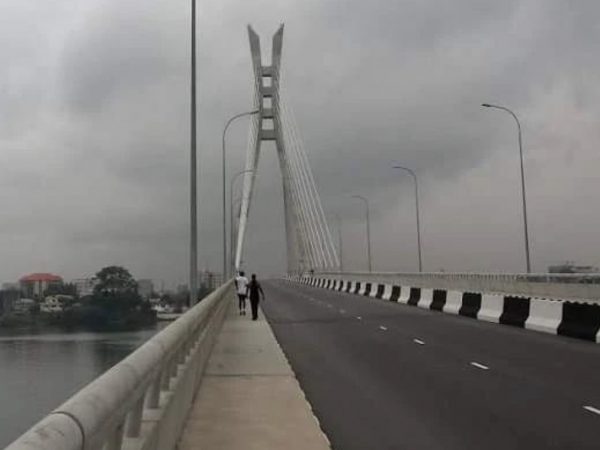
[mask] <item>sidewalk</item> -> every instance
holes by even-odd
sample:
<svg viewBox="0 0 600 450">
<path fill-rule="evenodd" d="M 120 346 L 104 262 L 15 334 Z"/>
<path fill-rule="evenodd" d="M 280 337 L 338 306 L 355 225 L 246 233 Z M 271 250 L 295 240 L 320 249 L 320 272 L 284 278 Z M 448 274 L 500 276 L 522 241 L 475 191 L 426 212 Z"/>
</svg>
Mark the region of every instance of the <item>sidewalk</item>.
<svg viewBox="0 0 600 450">
<path fill-rule="evenodd" d="M 251 321 L 249 307 L 246 316 L 240 316 L 232 299 L 226 319 L 209 360 L 206 372 L 184 428 L 178 450 L 227 450 L 231 449 L 258 450 L 326 450 L 330 448 L 327 438 L 321 430 L 287 361 L 261 311 L 257 321 Z"/>
</svg>

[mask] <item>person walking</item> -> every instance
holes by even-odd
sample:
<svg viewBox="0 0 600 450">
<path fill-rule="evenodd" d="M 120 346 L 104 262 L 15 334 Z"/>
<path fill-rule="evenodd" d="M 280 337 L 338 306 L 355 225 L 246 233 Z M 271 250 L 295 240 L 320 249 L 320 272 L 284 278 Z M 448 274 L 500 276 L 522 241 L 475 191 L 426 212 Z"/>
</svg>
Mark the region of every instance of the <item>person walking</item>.
<svg viewBox="0 0 600 450">
<path fill-rule="evenodd" d="M 238 275 L 235 279 L 236 290 L 238 298 L 239 314 L 244 316 L 246 313 L 246 300 L 248 289 L 248 280 L 245 276 L 245 273 L 241 270 Z"/>
<path fill-rule="evenodd" d="M 248 286 L 248 290 L 250 299 L 252 314 L 252 320 L 256 321 L 258 317 L 258 306 L 260 298 L 261 296 L 263 301 L 265 298 L 264 293 L 260 284 L 256 278 L 256 274 L 252 274 L 251 280 Z"/>
</svg>

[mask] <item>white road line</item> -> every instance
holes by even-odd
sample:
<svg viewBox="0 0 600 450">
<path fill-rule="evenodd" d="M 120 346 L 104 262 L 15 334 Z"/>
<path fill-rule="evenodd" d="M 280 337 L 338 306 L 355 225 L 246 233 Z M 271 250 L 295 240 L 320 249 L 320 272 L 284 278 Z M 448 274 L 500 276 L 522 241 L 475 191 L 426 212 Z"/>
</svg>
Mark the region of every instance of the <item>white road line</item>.
<svg viewBox="0 0 600 450">
<path fill-rule="evenodd" d="M 355 317 L 359 320 L 362 320 L 362 317 L 361 316 L 357 316 Z"/>
<path fill-rule="evenodd" d="M 413 342 L 420 345 L 425 345 L 425 342 L 419 339 L 413 339 Z"/>
<path fill-rule="evenodd" d="M 345 314 L 345 310 L 344 309 L 340 309 L 340 313 L 343 314 Z"/>
<path fill-rule="evenodd" d="M 583 406 L 584 409 L 595 414 L 600 415 L 600 409 L 594 408 L 596 407 L 588 406 Z"/>
<path fill-rule="evenodd" d="M 379 326 L 380 329 L 384 331 L 388 330 L 387 329 L 387 327 L 383 326 Z"/>
<path fill-rule="evenodd" d="M 483 370 L 488 370 L 489 368 L 489 367 L 479 363 L 475 362 L 473 362 L 469 363 L 473 366 Z"/>
</svg>

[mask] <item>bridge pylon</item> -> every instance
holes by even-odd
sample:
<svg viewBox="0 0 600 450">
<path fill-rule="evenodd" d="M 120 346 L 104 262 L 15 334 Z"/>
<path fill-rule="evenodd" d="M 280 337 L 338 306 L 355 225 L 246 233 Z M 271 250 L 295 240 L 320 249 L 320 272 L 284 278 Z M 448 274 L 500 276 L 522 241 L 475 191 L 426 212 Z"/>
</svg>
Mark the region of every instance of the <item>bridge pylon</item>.
<svg viewBox="0 0 600 450">
<path fill-rule="evenodd" d="M 243 190 L 235 257 L 235 270 L 241 269 L 244 242 L 262 143 L 266 141 L 274 142 L 277 153 L 282 177 L 285 226 L 287 249 L 287 273 L 298 273 L 314 268 L 334 267 L 338 264 L 337 255 L 334 248 L 311 172 L 305 155 L 298 156 L 297 142 L 290 142 L 290 136 L 296 130 L 289 130 L 290 125 L 284 113 L 280 92 L 280 73 L 284 27 L 282 23 L 272 39 L 271 65 L 263 65 L 259 35 L 248 24 L 248 32 L 254 77 L 254 105 L 258 112 L 252 116 L 251 128 L 247 151 Z"/>
</svg>

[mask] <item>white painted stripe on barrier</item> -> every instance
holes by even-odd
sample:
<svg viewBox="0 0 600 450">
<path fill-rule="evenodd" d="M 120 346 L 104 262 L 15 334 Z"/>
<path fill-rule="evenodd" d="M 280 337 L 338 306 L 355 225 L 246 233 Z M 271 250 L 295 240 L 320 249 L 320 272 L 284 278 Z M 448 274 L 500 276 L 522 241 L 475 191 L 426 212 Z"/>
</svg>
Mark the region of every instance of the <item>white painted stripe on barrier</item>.
<svg viewBox="0 0 600 450">
<path fill-rule="evenodd" d="M 401 288 L 400 295 L 398 301 L 400 303 L 406 304 L 409 300 L 410 296 L 411 287 L 407 286 L 402 286 Z"/>
<path fill-rule="evenodd" d="M 349 283 L 349 293 L 354 293 L 355 285 L 356 282 L 352 281 L 347 282 Z"/>
<path fill-rule="evenodd" d="M 481 302 L 481 308 L 477 315 L 477 319 L 490 322 L 498 323 L 503 310 L 504 298 L 502 295 L 494 294 L 483 294 Z"/>
<path fill-rule="evenodd" d="M 392 285 L 385 284 L 384 287 L 384 289 L 382 297 L 383 300 L 388 300 L 391 298 L 392 290 Z"/>
<path fill-rule="evenodd" d="M 462 305 L 462 299 L 463 293 L 459 291 L 447 291 L 446 302 L 443 308 L 443 312 L 453 314 L 459 314 L 460 309 Z"/>
<path fill-rule="evenodd" d="M 421 291 L 421 295 L 417 304 L 418 308 L 429 309 L 433 299 L 433 289 L 426 289 L 422 288 Z"/>
<path fill-rule="evenodd" d="M 376 298 L 377 293 L 379 286 L 379 284 L 377 283 L 372 283 L 371 286 L 371 290 L 369 296 L 372 298 Z"/>
<path fill-rule="evenodd" d="M 557 334 L 558 327 L 562 319 L 562 308 L 563 306 L 561 301 L 556 301 L 535 299 L 531 299 L 529 316 L 525 323 L 525 328 L 553 334 Z"/>
<path fill-rule="evenodd" d="M 366 288 L 366 282 L 362 282 L 358 292 L 358 295 L 364 295 Z"/>
</svg>

